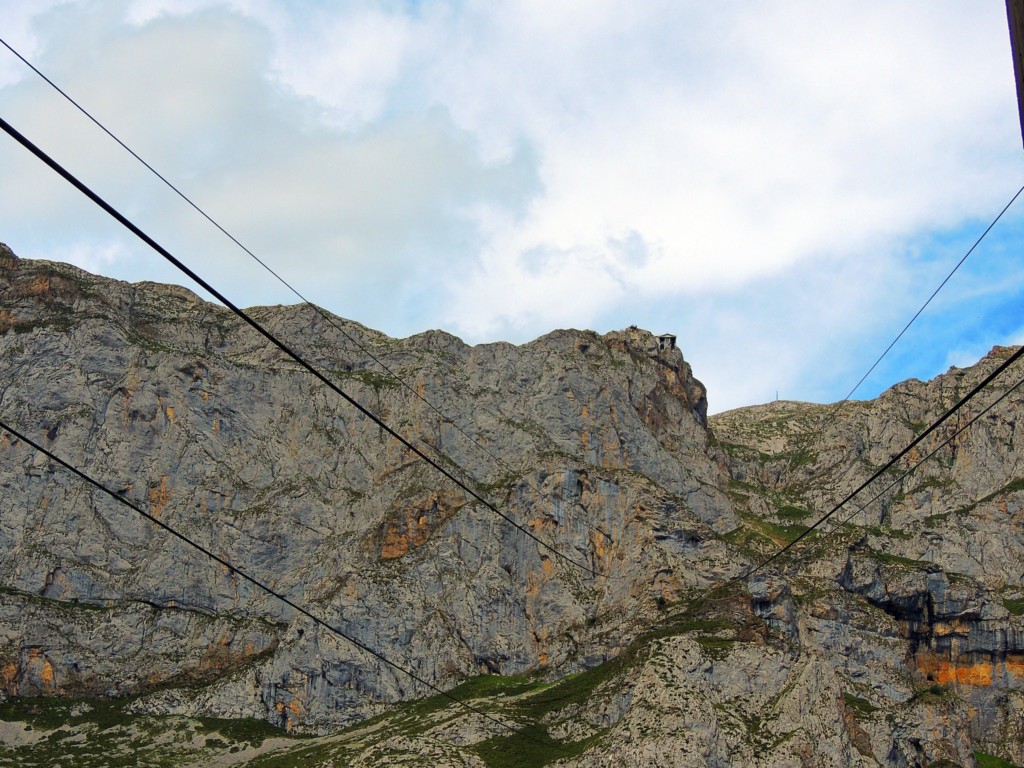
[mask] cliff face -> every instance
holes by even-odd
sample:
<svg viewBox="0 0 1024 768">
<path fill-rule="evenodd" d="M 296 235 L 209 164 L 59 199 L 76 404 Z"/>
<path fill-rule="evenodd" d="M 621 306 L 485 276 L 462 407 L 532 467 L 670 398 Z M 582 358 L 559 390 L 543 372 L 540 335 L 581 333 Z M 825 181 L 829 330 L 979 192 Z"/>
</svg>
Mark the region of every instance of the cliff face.
<svg viewBox="0 0 1024 768">
<path fill-rule="evenodd" d="M 802 561 L 786 570 L 798 589 L 811 589 L 807 576 L 832 576 L 833 585 L 866 601 L 889 621 L 913 679 L 953 698 L 966 714 L 969 738 L 984 749 L 1024 763 L 1019 713 L 1024 705 L 1024 469 L 1021 464 L 1024 447 L 1015 426 L 1024 408 L 1024 395 L 1014 388 L 1024 371 L 1016 365 L 899 463 L 899 467 L 866 489 L 825 528 L 831 535 L 807 547 Z M 840 407 L 781 402 L 722 414 L 713 420 L 716 435 L 730 458 L 731 492 L 741 515 L 754 516 L 778 527 L 809 524 L 860 485 L 876 467 L 886 462 L 1016 350 L 996 347 L 973 368 L 953 369 L 929 382 L 905 381 L 871 402 L 847 402 Z M 961 434 L 954 433 L 1002 396 L 1002 400 Z M 833 611 L 820 605 L 810 614 Z"/>
<path fill-rule="evenodd" d="M 635 330 L 605 335 L 561 330 L 522 347 L 500 344 L 471 348 L 441 331 L 398 341 L 338 318 L 346 333 L 402 377 L 406 388 L 383 371 L 355 344 L 308 307 L 256 308 L 252 313 L 366 406 L 444 465 L 462 467 L 505 514 L 567 556 L 600 573 L 596 577 L 552 554 L 445 480 L 228 313 L 180 288 L 106 281 L 65 265 L 8 260 L 2 266 L 3 334 L 0 338 L 4 418 L 203 545 L 441 687 L 478 673 L 566 672 L 611 656 L 657 613 L 657 604 L 736 569 L 717 534 L 736 526 L 731 506 L 719 487 L 722 472 L 707 452 L 704 391 L 677 349 L 659 351 L 654 336 Z M 217 681 L 228 671 L 244 670 L 245 686 L 233 679 L 224 697 L 210 691 L 193 707 L 173 687 L 139 707 L 273 718 L 291 727 L 342 723 L 373 711 L 383 703 L 426 693 L 372 658 L 282 610 L 280 605 L 5 436 L 0 441 L 3 512 L 0 549 L 4 593 L 0 682 L 9 694 L 124 695 L 184 681 Z M 451 418 L 459 429 L 444 421 L 417 394 Z"/>
<path fill-rule="evenodd" d="M 187 717 L 257 718 L 291 732 L 327 732 L 382 711 L 382 718 L 312 742 L 269 741 L 280 758 L 312 765 L 815 766 L 972 766 L 977 751 L 1024 763 L 1024 537 L 1017 392 L 860 514 L 743 585 L 708 592 L 805 529 L 1009 354 L 998 348 L 976 366 L 926 382 L 904 382 L 874 401 L 829 407 L 779 402 L 707 417 L 705 392 L 678 350 L 639 328 L 606 334 L 559 330 L 528 344 L 469 346 L 437 330 L 399 341 L 336 317 L 343 334 L 308 307 L 257 307 L 252 314 L 373 412 L 470 483 L 508 516 L 594 575 L 553 554 L 462 492 L 228 313 L 179 287 L 113 282 L 61 264 L 20 260 L 0 247 L 0 416 L 192 538 L 420 676 L 457 694 L 523 732 L 517 736 L 438 699 L 394 706 L 432 693 L 272 600 L 5 435 L 0 442 L 0 697 L 0 757 L 46 766 L 54 738 L 34 738 L 54 706 L 72 751 L 107 729 L 112 706 L 124 720 L 124 748 L 140 766 L 152 763 L 131 746 L 140 734 L 180 751 L 180 762 L 261 763 L 257 748 L 228 727 L 206 748 Z M 1001 394 L 1020 374 L 1011 372 L 981 403 Z M 950 434 L 948 430 L 904 464 L 909 467 Z M 396 382 L 365 350 L 401 376 Z"/>
</svg>

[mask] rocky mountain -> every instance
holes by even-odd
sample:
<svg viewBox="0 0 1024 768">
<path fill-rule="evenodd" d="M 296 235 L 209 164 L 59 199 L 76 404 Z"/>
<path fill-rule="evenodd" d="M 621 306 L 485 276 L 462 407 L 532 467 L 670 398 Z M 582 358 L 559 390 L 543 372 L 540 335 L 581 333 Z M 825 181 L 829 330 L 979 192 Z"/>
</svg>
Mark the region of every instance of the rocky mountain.
<svg viewBox="0 0 1024 768">
<path fill-rule="evenodd" d="M 972 368 L 898 385 L 874 401 L 828 406 L 780 402 L 707 417 L 705 392 L 672 340 L 634 328 L 608 334 L 559 330 L 526 345 L 468 345 L 438 330 L 399 340 L 303 306 L 253 308 L 251 314 L 362 404 L 494 505 L 517 528 L 440 474 L 228 312 L 179 287 L 108 280 L 63 264 L 19 259 L 3 246 L 0 259 L 0 418 L 194 540 L 436 687 L 428 688 L 312 622 L 88 486 L 7 433 L 0 442 L 0 765 L 52 765 L 57 754 L 77 765 L 159 765 L 966 766 L 1024 764 L 1024 474 L 1015 422 L 1024 405 L 1016 390 L 943 448 L 955 423 L 902 462 L 907 470 L 936 447 L 936 455 L 887 489 L 873 487 L 788 554 L 751 578 L 729 581 L 801 533 L 1010 353 L 998 348 Z M 960 424 L 1017 382 L 1011 369 Z M 436 688 L 484 713 L 471 714 Z"/>
</svg>

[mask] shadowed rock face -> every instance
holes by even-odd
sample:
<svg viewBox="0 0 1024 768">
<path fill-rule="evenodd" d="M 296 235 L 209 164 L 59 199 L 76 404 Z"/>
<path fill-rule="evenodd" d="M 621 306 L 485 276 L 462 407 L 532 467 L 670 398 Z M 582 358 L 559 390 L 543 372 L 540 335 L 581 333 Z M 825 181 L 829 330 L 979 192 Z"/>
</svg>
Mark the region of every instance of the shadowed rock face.
<svg viewBox="0 0 1024 768">
<path fill-rule="evenodd" d="M 1016 424 L 1024 408 L 1021 392 L 1010 390 L 1024 371 L 1011 368 L 961 414 L 929 438 L 838 517 L 846 521 L 824 545 L 813 547 L 805 572 L 834 575 L 836 586 L 865 600 L 889 617 L 908 671 L 921 686 L 935 686 L 967 708 L 970 738 L 986 749 L 1018 762 L 1024 759 L 1018 715 L 1024 696 L 1024 565 L 1022 447 Z M 997 347 L 972 368 L 951 370 L 929 382 L 909 381 L 896 385 L 874 401 L 845 403 L 839 407 L 783 402 L 743 409 L 713 417 L 713 430 L 727 454 L 734 487 L 750 493 L 740 505 L 778 524 L 814 520 L 845 496 L 1017 350 Z M 1005 394 L 1004 400 L 962 433 L 958 428 Z M 894 484 L 903 470 L 915 470 Z"/>
<path fill-rule="evenodd" d="M 1024 763 L 1024 527 L 1018 392 L 945 447 L 946 428 L 901 465 L 907 470 L 934 449 L 937 455 L 826 536 L 817 536 L 731 593 L 706 592 L 794 538 L 1011 353 L 998 347 L 977 365 L 922 382 L 903 382 L 873 401 L 833 407 L 781 402 L 707 417 L 707 396 L 678 349 L 635 327 L 606 334 L 561 330 L 524 345 L 468 345 L 438 330 L 399 341 L 337 317 L 338 330 L 309 307 L 256 307 L 250 312 L 350 394 L 557 553 L 526 536 L 406 450 L 378 424 L 330 392 L 229 313 L 178 287 L 114 282 L 59 264 L 21 260 L 0 246 L 0 417 L 195 540 L 432 684 L 445 688 L 472 676 L 538 673 L 481 702 L 490 713 L 538 728 L 556 745 L 546 758 L 567 766 L 970 766 L 975 748 Z M 135 713 L 256 717 L 294 731 L 325 731 L 431 692 L 302 617 L 4 434 L 0 452 L 0 697 L 138 697 L 123 706 Z M 380 766 L 404 754 L 415 765 L 483 765 L 489 749 L 514 754 L 517 742 L 489 725 L 440 705 L 410 720 L 401 714 L 321 745 L 321 764 Z"/>
<path fill-rule="evenodd" d="M 335 317 L 344 334 L 308 307 L 255 308 L 251 314 L 442 465 L 453 468 L 512 519 L 556 550 L 599 574 L 587 573 L 527 537 L 420 461 L 371 420 L 335 396 L 224 309 L 205 303 L 183 288 L 102 280 L 67 265 L 17 260 L 6 250 L 0 262 L 2 417 L 154 515 L 440 687 L 483 671 L 515 673 L 538 669 L 563 673 L 614 654 L 657 610 L 657 603 L 736 569 L 717 533 L 736 527 L 730 503 L 718 489 L 721 470 L 707 445 L 705 392 L 677 349 L 659 350 L 655 337 L 635 329 L 606 335 L 560 330 L 521 347 L 501 344 L 472 347 L 436 330 L 399 341 Z M 206 694 L 201 707 L 218 715 L 246 714 L 301 726 L 344 722 L 373 711 L 382 703 L 425 693 L 393 671 L 278 604 L 5 435 L 0 441 L 0 480 L 5 488 L 0 542 L 5 600 L 0 611 L 0 684 L 11 694 L 136 693 L 182 681 L 208 681 L 236 669 L 247 679 L 244 696 Z M 177 692 L 146 700 L 151 709 L 190 710 Z M 401 384 L 378 366 L 365 349 L 402 377 Z"/>
</svg>

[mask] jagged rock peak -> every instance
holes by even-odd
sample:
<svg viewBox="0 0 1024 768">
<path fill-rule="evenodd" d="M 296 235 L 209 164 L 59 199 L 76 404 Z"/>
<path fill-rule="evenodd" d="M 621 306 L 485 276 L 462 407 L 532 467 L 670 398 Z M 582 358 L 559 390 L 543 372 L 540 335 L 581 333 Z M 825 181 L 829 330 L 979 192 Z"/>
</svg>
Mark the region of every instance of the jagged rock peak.
<svg viewBox="0 0 1024 768">
<path fill-rule="evenodd" d="M 0 242 L 0 269 L 11 269 L 19 260 L 11 248 L 4 243 Z"/>
<path fill-rule="evenodd" d="M 23 259 L 0 275 L 0 376 L 6 379 L 5 417 L 69 459 L 231 560 L 355 627 L 361 641 L 397 659 L 413 659 L 422 677 L 444 687 L 481 672 L 560 674 L 594 665 L 618 651 L 668 599 L 734 573 L 719 535 L 737 526 L 728 498 L 717 487 L 721 473 L 704 425 L 705 392 L 677 350 L 638 328 L 609 333 L 559 330 L 525 344 L 467 344 L 439 330 L 397 340 L 338 317 L 344 335 L 310 305 L 255 307 L 250 313 L 391 426 L 470 482 L 510 518 L 594 572 L 569 564 L 465 495 L 365 416 L 329 391 L 230 313 L 179 287 L 108 280 L 65 265 Z M 3 525 L 0 529 L 0 632 L 17 627 L 0 653 L 0 689 L 18 695 L 146 695 L 137 706 L 160 712 L 248 714 L 290 727 L 317 728 L 341 724 L 418 693 L 389 669 L 286 614 L 272 601 L 187 551 L 175 550 L 129 515 L 81 491 L 75 478 L 34 470 L 39 459 L 22 445 L 0 442 Z M 159 690 L 178 678 L 212 682 L 203 693 Z M 113 647 L 145 647 L 129 659 Z M 52 540 L 35 536 L 44 519 Z M 176 628 L 164 636 L 151 630 L 165 623 Z"/>
<path fill-rule="evenodd" d="M 669 333 L 557 330 L 525 344 L 469 344 L 436 329 L 398 340 L 337 318 L 352 343 L 310 306 L 258 307 L 250 310 L 363 403 L 468 479 L 500 511 L 593 571 L 556 557 L 419 462 L 368 418 L 338 400 L 226 311 L 180 288 L 106 280 L 66 265 L 4 258 L 0 270 L 0 364 L 4 417 L 177 528 L 442 688 L 473 677 L 459 692 L 495 715 L 536 730 L 545 758 L 515 760 L 516 741 L 443 703 L 397 704 L 426 694 L 405 677 L 288 611 L 35 455 L 21 442 L 0 437 L 0 621 L 0 762 L 32 766 L 30 741 L 71 752 L 98 743 L 76 697 L 116 699 L 103 704 L 145 725 L 103 732 L 141 740 L 156 721 L 181 734 L 158 737 L 160 754 L 187 749 L 189 765 L 254 756 L 242 745 L 201 738 L 182 716 L 257 717 L 291 731 L 325 731 L 380 712 L 384 718 L 320 742 L 278 742 L 298 754 L 271 756 L 274 764 L 480 766 L 507 750 L 507 764 L 600 768 L 731 766 L 971 766 L 987 753 L 1024 765 L 1024 430 L 1024 395 L 1017 391 L 952 442 L 953 424 L 899 466 L 906 470 L 934 449 L 936 456 L 844 521 L 806 539 L 791 555 L 730 593 L 707 593 L 798 536 L 1013 351 L 998 347 L 977 365 L 894 387 L 877 399 L 832 406 L 782 402 L 721 414 L 704 423 L 705 394 Z M 31 729 L 17 725 L 45 705 L 49 714 Z M 424 404 L 422 397 L 452 418 L 473 440 Z"/>
</svg>

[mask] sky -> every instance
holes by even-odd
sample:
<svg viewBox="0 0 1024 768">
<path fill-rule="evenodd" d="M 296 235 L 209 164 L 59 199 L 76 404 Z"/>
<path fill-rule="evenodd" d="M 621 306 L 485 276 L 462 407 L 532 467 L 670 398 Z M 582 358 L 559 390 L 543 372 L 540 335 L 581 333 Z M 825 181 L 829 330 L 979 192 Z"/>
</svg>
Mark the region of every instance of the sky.
<svg viewBox="0 0 1024 768">
<path fill-rule="evenodd" d="M 526 342 L 559 327 L 610 331 L 631 325 L 676 335 L 715 412 L 777 398 L 831 403 L 845 396 L 1023 183 L 1024 158 L 1003 0 L 719 1 L 334 2 L 249 0 L 0 1 L 0 35 L 308 298 L 340 315 L 400 338 L 439 327 L 470 342 Z M 6 49 L 0 49 L 0 114 L 240 306 L 296 302 L 296 298 L 111 141 Z M 993 345 L 1024 343 L 1024 199 L 1018 200 L 854 397 L 867 399 L 908 376 L 924 379 L 980 359 Z M 64 261 L 118 279 L 189 282 L 5 135 L 0 135 L 0 238 L 20 256 Z"/>
</svg>

